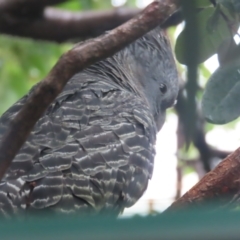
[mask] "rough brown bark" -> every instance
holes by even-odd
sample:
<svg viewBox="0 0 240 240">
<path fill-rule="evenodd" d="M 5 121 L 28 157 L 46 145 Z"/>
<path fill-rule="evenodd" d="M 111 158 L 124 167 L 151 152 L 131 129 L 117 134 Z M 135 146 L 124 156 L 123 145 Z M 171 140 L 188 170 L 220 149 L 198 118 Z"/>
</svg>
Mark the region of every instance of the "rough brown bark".
<svg viewBox="0 0 240 240">
<path fill-rule="evenodd" d="M 61 91 L 69 79 L 75 74 L 90 65 L 102 59 L 112 55 L 147 32 L 163 22 L 169 15 L 176 11 L 178 4 L 178 0 L 161 0 L 152 3 L 140 14 L 121 26 L 102 36 L 77 46 L 62 56 L 46 78 L 39 84 L 31 95 L 26 103 L 11 123 L 9 128 L 4 135 L 0 144 L 0 179 L 1 179 L 18 151 L 24 143 L 30 132 L 37 121 L 51 103 Z"/>
<path fill-rule="evenodd" d="M 210 202 L 214 202 L 214 205 L 216 208 L 221 206 L 222 207 L 226 205 L 230 202 L 235 202 L 232 200 L 240 195 L 240 147 L 236 151 L 231 154 L 225 159 L 213 170 L 208 173 L 192 188 L 180 198 L 173 203 L 165 212 L 190 207 L 201 207 Z"/>
</svg>

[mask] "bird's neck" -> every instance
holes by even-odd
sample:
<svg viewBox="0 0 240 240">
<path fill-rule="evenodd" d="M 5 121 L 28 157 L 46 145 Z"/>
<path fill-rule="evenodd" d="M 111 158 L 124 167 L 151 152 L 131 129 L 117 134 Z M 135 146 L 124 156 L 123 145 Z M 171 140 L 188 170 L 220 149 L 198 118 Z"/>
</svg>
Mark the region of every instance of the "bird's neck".
<svg viewBox="0 0 240 240">
<path fill-rule="evenodd" d="M 145 98 L 142 84 L 141 83 L 139 77 L 139 73 L 136 73 L 135 68 L 135 64 L 131 58 L 131 56 L 126 56 L 128 55 L 122 56 L 114 55 L 114 56 L 101 61 L 89 67 L 86 71 L 87 74 L 93 74 L 95 78 L 96 77 L 97 77 L 102 80 L 114 85 L 120 88 L 128 91 L 142 98 Z M 121 54 L 123 53 L 119 53 L 117 54 Z"/>
</svg>

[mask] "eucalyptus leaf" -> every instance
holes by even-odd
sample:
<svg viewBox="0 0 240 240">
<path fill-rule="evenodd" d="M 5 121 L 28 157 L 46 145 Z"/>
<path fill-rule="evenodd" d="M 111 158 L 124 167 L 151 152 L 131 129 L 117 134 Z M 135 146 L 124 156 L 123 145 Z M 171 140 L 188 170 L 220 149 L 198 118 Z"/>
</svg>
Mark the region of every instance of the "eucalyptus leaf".
<svg viewBox="0 0 240 240">
<path fill-rule="evenodd" d="M 206 86 L 202 101 L 202 107 L 203 113 L 207 121 L 216 124 L 224 124 L 234 120 L 240 116 L 240 62 L 239 60 L 229 65 L 218 68 L 212 75 L 209 80 Z"/>
<path fill-rule="evenodd" d="M 210 8 L 206 8 L 197 14 L 198 29 L 198 34 L 200 38 L 199 44 L 199 51 L 195 50 L 198 52 L 198 64 L 203 62 L 216 53 L 219 47 L 223 41 L 231 36 L 231 33 L 226 22 L 219 11 L 212 7 L 208 7 Z M 186 57 L 185 59 L 186 53 L 184 56 L 184 51 L 188 51 L 184 47 L 184 41 L 185 37 L 184 34 L 186 34 L 184 29 L 178 37 L 175 48 L 176 56 L 178 61 L 183 64 L 186 64 Z M 190 38 L 192 36 L 186 36 Z"/>
</svg>

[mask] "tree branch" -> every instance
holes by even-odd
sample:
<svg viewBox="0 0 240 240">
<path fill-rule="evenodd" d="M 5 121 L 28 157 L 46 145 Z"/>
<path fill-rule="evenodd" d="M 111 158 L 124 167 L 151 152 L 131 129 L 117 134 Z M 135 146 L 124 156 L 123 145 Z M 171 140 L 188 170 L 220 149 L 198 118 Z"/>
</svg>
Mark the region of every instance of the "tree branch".
<svg viewBox="0 0 240 240">
<path fill-rule="evenodd" d="M 106 34 L 97 38 L 79 45 L 74 48 L 62 56 L 46 78 L 38 85 L 30 96 L 26 103 L 11 123 L 9 128 L 4 135 L 0 144 L 0 179 L 2 178 L 17 153 L 26 140 L 33 127 L 38 120 L 47 108 L 56 97 L 60 93 L 67 82 L 73 75 L 94 63 L 102 59 L 112 55 L 118 51 L 160 24 L 171 14 L 176 11 L 178 4 L 178 0 L 163 0 L 159 1 L 155 1 L 148 6 L 143 12 L 128 22 Z"/>
<path fill-rule="evenodd" d="M 104 32 L 112 29 L 120 25 L 138 14 L 141 11 L 138 9 L 131 9 L 121 8 L 113 10 L 99 11 L 74 12 L 59 10 L 52 8 L 46 8 L 43 15 L 35 19 L 29 19 L 15 18 L 14 15 L 4 14 L 0 16 L 0 32 L 7 34 L 14 35 L 36 39 L 46 40 L 58 42 L 61 42 L 76 38 L 80 38 L 84 39 L 98 36 Z"/>
<path fill-rule="evenodd" d="M 232 152 L 224 151 L 222 151 L 214 148 L 207 143 L 205 137 L 205 133 L 204 128 L 205 122 L 200 112 L 196 110 L 197 118 L 196 117 L 197 121 L 194 123 L 194 136 L 192 140 L 195 146 L 198 150 L 200 157 L 200 159 L 203 165 L 205 171 L 208 172 L 211 170 L 211 162 L 214 158 L 218 158 L 222 159 L 224 158 Z M 183 86 L 178 95 L 177 104 L 175 105 L 175 109 L 177 113 L 179 119 L 178 136 L 178 140 L 180 147 L 178 148 L 182 148 L 186 142 L 185 137 L 185 131 L 183 130 L 187 129 L 188 125 L 186 122 L 186 118 L 188 109 L 186 106 L 186 99 L 183 93 L 184 87 L 185 86 Z"/>
<path fill-rule="evenodd" d="M 50 6 L 65 2 L 70 0 L 0 0 L 0 13 L 5 12 L 20 12 L 28 10 L 42 9 L 47 6 Z"/>
<path fill-rule="evenodd" d="M 239 198 L 240 188 L 240 147 L 236 151 L 231 154 L 224 160 L 213 170 L 208 173 L 192 188 L 185 194 L 171 205 L 166 211 L 166 212 L 192 206 L 199 207 L 214 200 L 214 207 L 221 207 L 226 205 L 238 196 Z"/>
</svg>

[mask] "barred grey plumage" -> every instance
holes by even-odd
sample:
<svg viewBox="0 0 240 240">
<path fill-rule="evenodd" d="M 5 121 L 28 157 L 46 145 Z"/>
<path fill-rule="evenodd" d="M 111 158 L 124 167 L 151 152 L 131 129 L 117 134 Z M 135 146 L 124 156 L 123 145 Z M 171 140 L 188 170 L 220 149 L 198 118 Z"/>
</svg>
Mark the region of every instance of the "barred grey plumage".
<svg viewBox="0 0 240 240">
<path fill-rule="evenodd" d="M 39 120 L 25 143 L 13 161 L 9 169 L 0 183 L 0 215 L 8 216 L 17 213 L 37 211 L 43 209 L 65 213 L 91 213 L 109 210 L 117 214 L 125 208 L 133 205 L 143 194 L 152 175 L 155 152 L 154 147 L 157 132 L 163 124 L 165 117 L 165 110 L 173 104 L 178 92 L 178 77 L 171 49 L 164 33 L 158 27 L 113 56 L 97 63 L 74 76 L 67 84 L 62 92 Z M 0 139 L 8 127 L 10 121 L 24 104 L 31 92 L 25 96 L 4 113 L 0 120 Z"/>
</svg>

